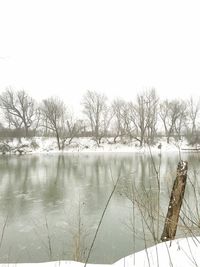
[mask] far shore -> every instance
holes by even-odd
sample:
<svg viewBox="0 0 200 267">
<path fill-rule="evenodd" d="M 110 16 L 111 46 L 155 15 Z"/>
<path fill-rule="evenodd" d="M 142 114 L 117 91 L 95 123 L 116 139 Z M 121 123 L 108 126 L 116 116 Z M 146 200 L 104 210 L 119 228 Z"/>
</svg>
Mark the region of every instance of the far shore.
<svg viewBox="0 0 200 267">
<path fill-rule="evenodd" d="M 6 140 L 0 140 L 0 153 L 3 154 L 21 154 L 19 155 L 27 154 L 66 153 L 145 153 L 143 154 L 152 153 L 162 153 L 166 152 L 179 153 L 194 153 L 199 151 L 200 148 L 197 144 L 195 147 L 188 144 L 186 140 L 181 141 L 177 142 L 178 141 L 172 140 L 168 145 L 164 138 L 157 141 L 156 144 L 150 146 L 145 144 L 143 147 L 140 147 L 137 141 L 131 141 L 124 143 L 111 143 L 108 139 L 104 140 L 98 147 L 95 141 L 88 137 L 82 138 L 74 138 L 70 145 L 65 146 L 64 150 L 59 150 L 55 138 L 51 137 L 48 138 L 43 137 L 28 138 L 30 139 L 22 138 L 20 143 L 18 139 Z"/>
</svg>

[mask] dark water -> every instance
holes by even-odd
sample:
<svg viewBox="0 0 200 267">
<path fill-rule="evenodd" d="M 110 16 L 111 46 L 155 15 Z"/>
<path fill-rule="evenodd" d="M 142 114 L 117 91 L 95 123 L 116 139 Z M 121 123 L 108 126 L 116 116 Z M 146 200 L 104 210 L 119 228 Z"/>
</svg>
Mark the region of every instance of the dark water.
<svg viewBox="0 0 200 267">
<path fill-rule="evenodd" d="M 176 174 L 176 168 L 179 157 L 177 153 L 159 154 L 153 155 L 154 165 L 151 156 L 137 153 L 97 154 L 89 154 L 41 155 L 15 156 L 0 156 L 0 233 L 3 238 L 0 244 L 0 262 L 35 262 L 64 259 L 75 259 L 84 260 L 105 206 L 118 176 L 120 176 L 118 186 L 107 209 L 94 246 L 89 261 L 96 263 L 112 263 L 122 257 L 144 248 L 147 245 L 153 244 L 153 240 L 151 230 L 160 235 L 163 226 L 164 218 L 168 205 L 170 190 Z M 200 192 L 198 184 L 200 167 L 200 158 L 198 154 L 185 154 L 181 156 L 189 162 L 189 180 L 186 190 L 185 214 L 190 214 L 198 221 L 198 207 L 195 192 Z M 161 219 L 158 226 L 153 226 L 154 220 L 150 218 L 158 206 L 158 183 L 155 168 L 159 171 L 160 189 L 159 199 L 160 205 L 159 215 Z M 188 234 L 187 228 L 183 228 L 184 233 L 179 230 L 179 235 Z M 188 211 L 188 207 L 192 209 L 193 213 Z M 150 230 L 146 227 L 150 224 Z M 2 229 L 5 223 L 5 230 Z"/>
</svg>

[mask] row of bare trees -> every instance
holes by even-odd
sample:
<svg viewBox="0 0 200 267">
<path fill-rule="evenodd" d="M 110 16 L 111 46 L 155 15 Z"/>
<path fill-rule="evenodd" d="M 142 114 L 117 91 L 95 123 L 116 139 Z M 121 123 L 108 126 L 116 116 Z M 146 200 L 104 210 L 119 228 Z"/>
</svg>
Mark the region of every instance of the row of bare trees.
<svg viewBox="0 0 200 267">
<path fill-rule="evenodd" d="M 187 136 L 193 144 L 194 143 L 198 142 L 198 137 L 200 122 L 200 101 L 192 98 L 188 100 L 175 99 L 171 100 L 160 100 L 154 88 L 137 95 L 135 101 L 126 101 L 119 98 L 113 101 L 110 106 L 107 105 L 105 96 L 93 91 L 88 91 L 83 99 L 84 111 L 90 124 L 93 136 L 97 139 L 99 144 L 102 137 L 108 136 L 109 132 L 114 138 L 114 142 L 125 137 L 137 140 L 142 147 L 145 143 L 152 144 L 155 142 L 155 138 L 162 135 L 166 136 L 167 143 L 169 143 L 171 137 L 176 137 L 179 141 L 182 136 Z"/>
<path fill-rule="evenodd" d="M 56 138 L 59 150 L 63 149 L 65 145 L 70 143 L 74 137 L 83 136 L 92 136 L 99 146 L 103 137 L 113 137 L 113 142 L 122 141 L 126 139 L 136 139 L 142 147 L 145 143 L 152 144 L 155 142 L 155 138 L 161 135 L 166 136 L 167 142 L 170 143 L 170 138 L 176 136 L 179 140 L 183 136 L 189 136 L 192 143 L 198 143 L 198 135 L 200 128 L 200 101 L 192 98 L 188 100 L 175 99 L 171 100 L 160 100 L 154 88 L 137 95 L 134 101 L 126 101 L 120 98 L 115 99 L 112 103 L 108 103 L 107 97 L 103 94 L 94 91 L 88 90 L 84 95 L 81 102 L 83 114 L 82 119 L 75 119 L 64 102 L 61 98 L 52 97 L 45 99 L 39 104 L 23 90 L 15 91 L 11 88 L 7 88 L 0 96 L 1 120 L 2 129 L 8 129 L 14 132 L 17 137 L 28 137 L 38 135 L 55 136 Z"/>
<path fill-rule="evenodd" d="M 2 112 L 2 121 L 1 125 L 13 132 L 14 132 L 14 136 L 19 138 L 23 136 L 28 137 L 38 135 L 55 136 L 57 141 L 58 147 L 60 151 L 64 146 L 66 141 L 70 143 L 73 137 L 77 135 L 78 130 L 78 126 L 77 122 L 73 119 L 72 115 L 68 112 L 65 103 L 61 99 L 54 97 L 49 98 L 44 100 L 39 104 L 32 98 L 23 90 L 15 91 L 9 88 L 4 91 L 0 96 L 0 105 Z"/>
</svg>

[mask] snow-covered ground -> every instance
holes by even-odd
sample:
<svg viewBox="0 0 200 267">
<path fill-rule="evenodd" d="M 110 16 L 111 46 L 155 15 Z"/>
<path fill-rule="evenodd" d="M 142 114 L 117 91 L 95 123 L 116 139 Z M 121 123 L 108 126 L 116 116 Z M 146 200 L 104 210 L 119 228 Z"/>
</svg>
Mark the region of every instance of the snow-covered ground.
<svg viewBox="0 0 200 267">
<path fill-rule="evenodd" d="M 96 142 L 91 138 L 75 138 L 70 145 L 66 146 L 62 152 L 140 152 L 142 153 L 147 152 L 151 149 L 152 152 L 166 151 L 171 152 L 185 151 L 185 149 L 190 149 L 193 147 L 189 147 L 186 140 L 177 142 L 172 140 L 169 145 L 164 139 L 159 140 L 155 145 L 150 148 L 148 146 L 140 147 L 137 141 L 128 142 L 120 143 L 121 142 L 115 143 L 112 142 L 113 138 L 111 139 L 104 139 L 100 145 L 101 146 L 97 146 Z M 17 139 L 0 141 L 0 147 L 6 144 L 10 149 L 11 153 L 18 153 L 16 148 L 20 148 L 24 153 L 52 153 L 60 152 L 58 149 L 56 140 L 55 138 L 35 137 L 31 139 L 26 139 L 22 137 L 21 144 Z"/>
<path fill-rule="evenodd" d="M 131 255 L 123 258 L 116 262 L 110 265 L 102 264 L 87 264 L 88 267 L 150 267 L 196 267 L 200 267 L 200 237 L 190 237 L 161 243 L 155 246 L 146 249 Z M 5 266 L 14 267 L 48 267 L 84 267 L 84 263 L 77 262 L 71 261 L 59 261 L 55 262 L 35 263 L 1 264 L 0 263 L 0 267 L 7 267 Z"/>
</svg>

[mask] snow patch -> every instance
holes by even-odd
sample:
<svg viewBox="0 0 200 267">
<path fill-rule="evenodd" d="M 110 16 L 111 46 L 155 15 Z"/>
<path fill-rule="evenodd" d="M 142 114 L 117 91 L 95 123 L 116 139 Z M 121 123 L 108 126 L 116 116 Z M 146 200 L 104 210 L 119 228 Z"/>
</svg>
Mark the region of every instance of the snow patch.
<svg viewBox="0 0 200 267">
<path fill-rule="evenodd" d="M 112 264 L 87 264 L 88 267 L 150 267 L 185 267 L 200 266 L 200 237 L 189 237 L 170 241 L 164 242 L 123 258 L 116 262 Z M 84 267 L 84 263 L 77 262 L 73 261 L 54 261 L 56 262 L 32 263 L 28 263 L 6 264 L 0 264 L 0 267 L 36 267 Z"/>
<path fill-rule="evenodd" d="M 98 147 L 96 142 L 92 138 L 86 137 L 78 138 L 74 138 L 71 144 L 65 147 L 63 151 L 59 151 L 57 146 L 56 139 L 52 137 L 49 138 L 43 137 L 28 138 L 30 139 L 22 138 L 21 143 L 16 139 L 4 141 L 0 142 L 1 147 L 6 144 L 10 149 L 10 153 L 17 153 L 16 152 L 16 148 L 21 148 L 22 154 L 39 153 L 57 153 L 63 152 L 67 153 L 68 152 L 72 153 L 77 152 L 82 152 L 86 153 L 91 152 L 128 152 L 149 153 L 151 149 L 151 153 L 157 152 L 155 153 L 168 152 L 178 152 L 182 149 L 187 151 L 187 149 L 191 149 L 193 148 L 188 146 L 186 141 L 176 142 L 172 142 L 168 145 L 164 139 L 158 140 L 157 144 L 150 147 L 147 145 L 140 147 L 137 141 L 133 140 L 134 141 L 129 141 L 122 143 L 113 143 L 113 138 L 106 138 Z M 7 150 L 6 153 L 9 153 Z"/>
</svg>

